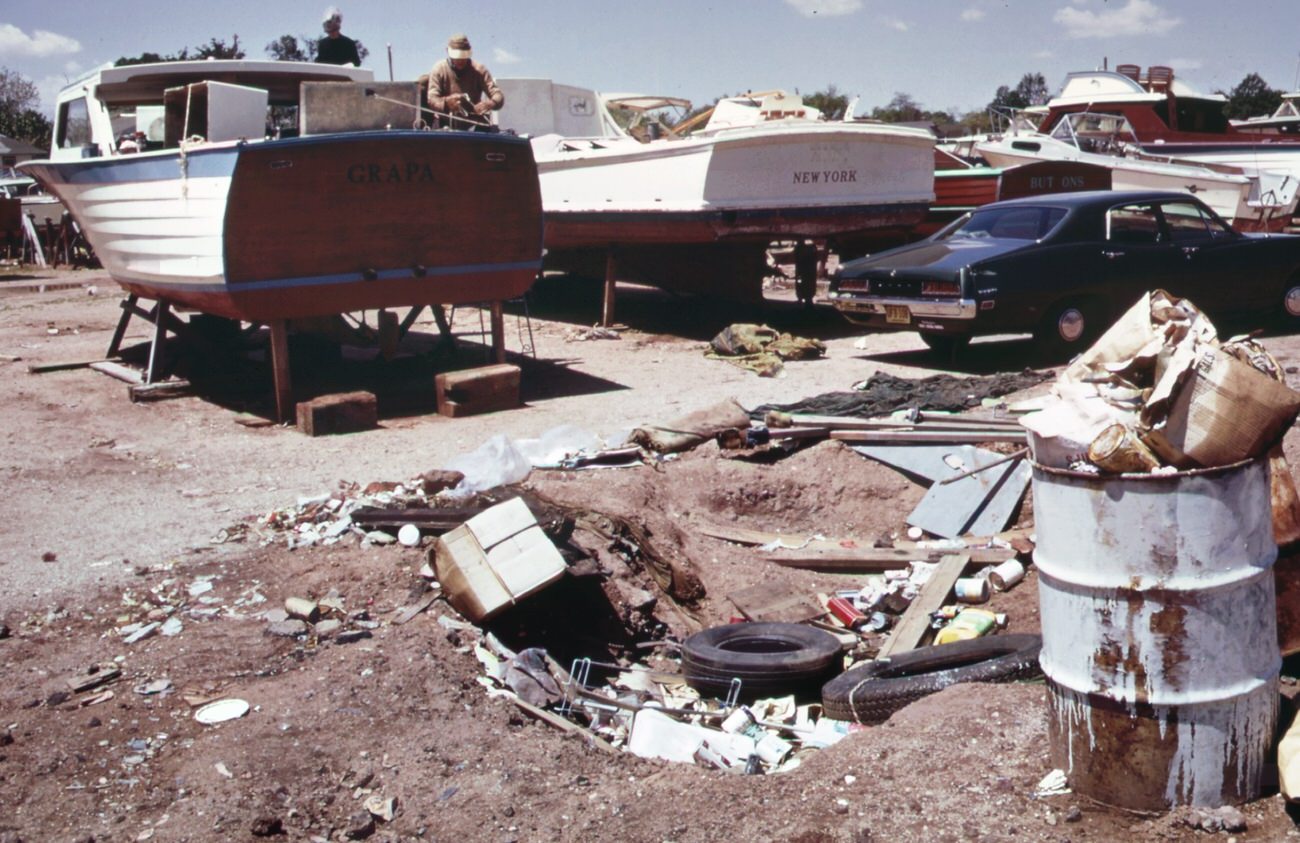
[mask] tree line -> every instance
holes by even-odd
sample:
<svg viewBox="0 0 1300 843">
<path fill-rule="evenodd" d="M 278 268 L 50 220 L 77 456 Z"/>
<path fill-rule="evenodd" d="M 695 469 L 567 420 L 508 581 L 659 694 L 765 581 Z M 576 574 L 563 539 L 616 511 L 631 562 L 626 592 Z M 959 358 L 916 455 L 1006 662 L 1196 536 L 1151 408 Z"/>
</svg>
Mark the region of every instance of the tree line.
<svg viewBox="0 0 1300 843">
<path fill-rule="evenodd" d="M 943 130 L 974 133 L 994 130 L 990 114 L 997 110 L 1018 109 L 1045 104 L 1051 97 L 1043 73 L 1025 73 L 1016 84 L 999 86 L 985 108 L 960 114 L 951 111 L 926 109 L 907 92 L 896 92 L 890 102 L 867 111 L 856 107 L 854 115 L 889 122 L 931 123 Z M 0 66 L 0 135 L 27 141 L 43 149 L 49 148 L 52 128 L 50 121 L 39 109 L 39 95 L 35 84 L 18 72 Z M 1215 91 L 1227 98 L 1225 114 L 1232 119 L 1271 114 L 1281 102 L 1283 90 L 1271 88 L 1258 73 L 1250 73 L 1230 91 Z M 120 57 L 114 64 L 118 66 L 190 59 L 244 59 L 246 53 L 236 33 L 229 41 L 214 37 L 208 43 L 169 54 L 147 52 L 131 57 Z M 274 60 L 311 61 L 315 59 L 319 39 L 305 35 L 285 34 L 265 45 L 265 55 Z M 829 119 L 841 119 L 847 112 L 851 99 L 833 83 L 825 88 L 802 97 L 807 104 L 818 109 Z M 363 61 L 369 52 L 358 40 L 357 47 Z"/>
</svg>

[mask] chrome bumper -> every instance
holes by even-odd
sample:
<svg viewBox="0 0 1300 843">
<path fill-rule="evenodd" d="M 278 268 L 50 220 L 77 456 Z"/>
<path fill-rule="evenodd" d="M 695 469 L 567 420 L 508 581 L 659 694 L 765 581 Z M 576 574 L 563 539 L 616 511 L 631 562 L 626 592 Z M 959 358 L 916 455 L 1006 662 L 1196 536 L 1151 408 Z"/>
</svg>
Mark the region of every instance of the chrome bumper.
<svg viewBox="0 0 1300 843">
<path fill-rule="evenodd" d="M 886 312 L 886 306 L 900 306 L 907 307 L 913 319 L 935 318 L 969 320 L 975 319 L 978 308 L 977 301 L 970 299 L 961 299 L 949 301 L 922 300 L 906 298 L 886 298 L 872 297 L 868 299 L 844 293 L 836 293 L 829 297 L 837 309 L 854 313 L 884 316 Z"/>
</svg>

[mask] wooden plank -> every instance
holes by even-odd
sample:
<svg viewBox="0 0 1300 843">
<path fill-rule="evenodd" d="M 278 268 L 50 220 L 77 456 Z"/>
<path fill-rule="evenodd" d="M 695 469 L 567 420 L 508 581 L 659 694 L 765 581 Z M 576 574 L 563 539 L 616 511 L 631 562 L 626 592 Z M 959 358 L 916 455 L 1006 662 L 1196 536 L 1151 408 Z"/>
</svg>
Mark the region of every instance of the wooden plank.
<svg viewBox="0 0 1300 843">
<path fill-rule="evenodd" d="M 726 595 L 727 597 L 748 620 L 755 621 L 799 623 L 824 615 L 825 611 L 812 596 L 785 583 L 774 583 L 767 582 Z"/>
<path fill-rule="evenodd" d="M 189 395 L 194 393 L 192 385 L 188 380 L 176 379 L 146 384 L 135 384 L 128 387 L 128 396 L 132 402 L 158 400 Z"/>
<path fill-rule="evenodd" d="M 609 327 L 614 323 L 617 277 L 617 263 L 614 249 L 610 248 L 607 253 L 606 260 L 606 272 L 604 284 L 601 323 L 601 327 Z"/>
<path fill-rule="evenodd" d="M 90 364 L 90 368 L 132 385 L 143 385 L 144 379 L 140 372 L 113 361 L 101 361 Z"/>
<path fill-rule="evenodd" d="M 876 659 L 887 658 L 893 654 L 913 650 L 918 646 L 930 628 L 931 614 L 943 605 L 952 593 L 956 580 L 961 577 L 970 561 L 969 554 L 962 553 L 945 556 L 900 619 L 885 644 L 877 654 Z"/>
<path fill-rule="evenodd" d="M 490 317 L 491 337 L 493 353 L 493 359 L 496 364 L 506 364 L 506 358 L 503 313 L 503 302 L 498 299 L 490 302 Z"/>
<path fill-rule="evenodd" d="M 841 430 L 830 430 L 830 438 L 847 442 L 900 444 L 904 443 L 949 444 L 974 444 L 992 442 L 1003 442 L 1023 444 L 1027 441 L 1027 432 L 1023 429 L 1017 431 L 1009 429 L 1001 430 L 990 429 L 941 431 L 927 430 Z"/>
<path fill-rule="evenodd" d="M 944 416 L 928 415 L 917 421 L 909 421 L 904 419 L 843 417 L 796 413 L 788 416 L 794 426 L 817 426 L 841 430 L 881 430 L 905 428 L 925 430 L 977 428 L 1001 428 L 1022 429 L 1019 420 L 979 416 Z"/>
<path fill-rule="evenodd" d="M 711 524 L 704 524 L 696 529 L 704 535 L 744 545 L 764 545 L 779 541 L 792 548 L 797 547 L 805 550 L 842 549 L 847 547 L 870 546 L 869 543 L 850 538 L 828 538 L 818 539 L 806 534 L 788 534 Z"/>
<path fill-rule="evenodd" d="M 910 561 L 936 562 L 953 553 L 953 549 L 936 549 L 922 548 L 906 549 L 884 548 L 867 548 L 859 550 L 830 551 L 819 553 L 789 552 L 776 552 L 762 555 L 761 559 L 786 567 L 845 574 L 873 573 L 905 568 Z M 969 557 L 970 563 L 980 565 L 997 564 L 1020 555 L 1012 548 L 972 548 L 962 552 Z"/>
<path fill-rule="evenodd" d="M 274 319 L 269 322 L 271 356 L 276 417 L 279 422 L 289 422 L 294 416 L 287 335 L 287 325 L 285 319 Z"/>
<path fill-rule="evenodd" d="M 88 368 L 97 362 L 102 362 L 105 358 L 96 358 L 88 360 L 62 361 L 46 363 L 29 363 L 26 370 L 31 374 L 41 374 L 51 372 Z"/>
<path fill-rule="evenodd" d="M 558 715 L 524 701 L 512 692 L 504 691 L 507 696 L 520 708 L 534 717 L 560 729 L 564 732 L 577 735 L 581 737 L 593 746 L 603 751 L 613 754 L 619 754 L 619 750 L 599 736 L 580 726 Z"/>
</svg>

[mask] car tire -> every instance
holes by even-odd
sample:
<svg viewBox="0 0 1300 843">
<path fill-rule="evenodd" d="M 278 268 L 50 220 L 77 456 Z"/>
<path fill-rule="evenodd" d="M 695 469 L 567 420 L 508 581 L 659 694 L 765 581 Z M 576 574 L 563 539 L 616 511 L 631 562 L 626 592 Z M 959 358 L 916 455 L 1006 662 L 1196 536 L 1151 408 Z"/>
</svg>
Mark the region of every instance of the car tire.
<svg viewBox="0 0 1300 843">
<path fill-rule="evenodd" d="M 1042 641 L 1039 635 L 1018 634 L 992 636 L 921 648 L 883 660 L 873 661 L 847 671 L 826 684 L 821 692 L 825 716 L 840 720 L 863 723 L 881 722 L 906 705 L 955 684 L 966 682 L 1006 682 L 1037 677 L 1041 672 L 1038 659 Z"/>
<path fill-rule="evenodd" d="M 971 336 L 956 335 L 925 332 L 920 332 L 920 338 L 935 356 L 942 358 L 948 362 L 955 362 L 956 355 L 970 344 Z"/>
<path fill-rule="evenodd" d="M 740 697 L 745 699 L 792 694 L 810 694 L 815 698 L 817 690 L 841 667 L 841 644 L 836 637 L 824 631 L 799 624 L 781 623 L 737 623 L 703 630 L 690 636 L 683 642 L 681 650 L 683 673 L 687 684 L 704 694 L 726 698 L 735 678 L 741 679 Z"/>
<path fill-rule="evenodd" d="M 1059 302 L 1048 309 L 1035 336 L 1036 343 L 1044 352 L 1053 358 L 1068 358 L 1085 350 L 1101 332 L 1105 321 L 1105 310 L 1094 301 L 1074 299 Z"/>
</svg>

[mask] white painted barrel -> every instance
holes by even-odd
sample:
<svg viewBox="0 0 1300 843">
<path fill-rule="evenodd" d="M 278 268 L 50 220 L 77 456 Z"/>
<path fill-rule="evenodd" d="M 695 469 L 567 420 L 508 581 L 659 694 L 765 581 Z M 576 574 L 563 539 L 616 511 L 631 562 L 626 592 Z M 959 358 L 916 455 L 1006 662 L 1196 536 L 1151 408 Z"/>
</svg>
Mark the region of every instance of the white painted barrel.
<svg viewBox="0 0 1300 843">
<path fill-rule="evenodd" d="M 1267 460 L 1255 460 L 1226 467 L 1161 475 L 1098 476 L 1035 465 L 1033 491 L 1043 639 L 1041 662 L 1049 687 L 1049 734 L 1053 759 L 1076 792 L 1106 803 L 1134 810 L 1156 810 L 1179 805 L 1213 806 L 1243 802 L 1257 797 L 1277 718 L 1279 656 L 1272 566 L 1278 553 L 1273 537 Z"/>
</svg>

